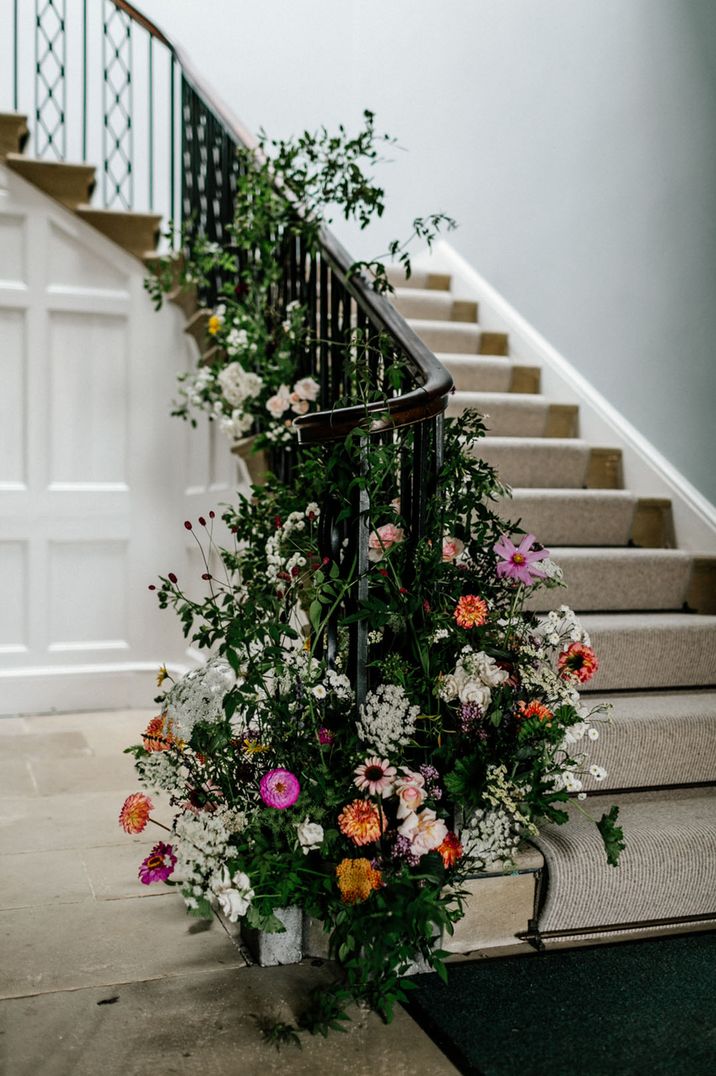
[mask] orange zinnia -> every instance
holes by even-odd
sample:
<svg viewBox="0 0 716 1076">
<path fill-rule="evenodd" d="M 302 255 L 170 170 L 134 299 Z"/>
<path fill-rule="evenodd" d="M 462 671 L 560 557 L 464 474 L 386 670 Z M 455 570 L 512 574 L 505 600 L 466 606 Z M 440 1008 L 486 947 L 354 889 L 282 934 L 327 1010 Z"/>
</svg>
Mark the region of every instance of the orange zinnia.
<svg viewBox="0 0 716 1076">
<path fill-rule="evenodd" d="M 355 800 L 344 808 L 338 818 L 339 827 L 342 833 L 357 845 L 364 845 L 375 841 L 379 838 L 383 828 L 381 816 L 375 804 L 365 800 Z"/>
<path fill-rule="evenodd" d="M 545 705 L 536 700 L 533 700 L 528 703 L 520 700 L 518 707 L 517 717 L 527 719 L 534 717 L 546 722 L 551 721 L 553 717 L 552 711 Z"/>
<path fill-rule="evenodd" d="M 342 901 L 347 904 L 353 904 L 363 902 L 370 896 L 371 892 L 379 887 L 381 883 L 381 872 L 373 868 L 369 860 L 365 858 L 353 859 L 344 858 L 336 868 L 336 875 Z"/>
<path fill-rule="evenodd" d="M 171 719 L 165 714 L 161 714 L 151 719 L 142 737 L 145 750 L 150 752 L 167 750 L 172 746 L 179 746 L 179 742 L 174 735 Z"/>
<path fill-rule="evenodd" d="M 119 824 L 127 833 L 134 834 L 142 832 L 145 828 L 149 819 L 149 815 L 154 805 L 150 798 L 145 793 L 134 793 L 127 797 L 119 813 Z"/>
<path fill-rule="evenodd" d="M 458 626 L 468 629 L 474 627 L 483 625 L 487 619 L 488 607 L 487 603 L 482 599 L 474 595 L 467 595 L 460 598 L 457 604 L 453 614 Z"/>
</svg>

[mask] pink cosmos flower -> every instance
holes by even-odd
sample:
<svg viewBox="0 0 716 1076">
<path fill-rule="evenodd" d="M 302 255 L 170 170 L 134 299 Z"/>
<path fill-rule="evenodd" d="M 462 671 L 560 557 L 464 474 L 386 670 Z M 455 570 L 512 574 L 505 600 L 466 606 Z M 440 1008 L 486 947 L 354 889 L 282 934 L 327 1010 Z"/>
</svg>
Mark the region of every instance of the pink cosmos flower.
<svg viewBox="0 0 716 1076">
<path fill-rule="evenodd" d="M 268 806 L 278 809 L 284 809 L 293 805 L 298 798 L 300 791 L 300 784 L 296 776 L 286 769 L 279 768 L 267 772 L 261 779 L 259 789 L 261 797 Z"/>
<path fill-rule="evenodd" d="M 442 558 L 443 562 L 451 562 L 463 552 L 464 544 L 460 539 L 450 536 L 444 536 L 442 543 Z"/>
<path fill-rule="evenodd" d="M 536 539 L 534 535 L 528 534 L 522 540 L 519 546 L 515 546 L 507 535 L 502 535 L 493 548 L 500 559 L 496 569 L 498 577 L 512 579 L 529 586 L 537 579 L 545 578 L 546 574 L 541 568 L 535 566 L 536 562 L 543 560 L 549 556 L 549 551 L 545 549 L 535 550 L 530 549 Z"/>
<path fill-rule="evenodd" d="M 368 556 L 370 561 L 377 562 L 381 560 L 386 552 L 394 545 L 403 541 L 404 533 L 402 529 L 391 523 L 387 523 L 373 531 L 370 536 L 368 542 Z"/>
<path fill-rule="evenodd" d="M 371 795 L 379 795 L 384 799 L 391 795 L 397 771 L 388 761 L 374 756 L 367 759 L 355 769 L 354 783 L 359 790 L 366 791 Z"/>
<path fill-rule="evenodd" d="M 141 863 L 138 873 L 138 877 L 143 884 L 148 885 L 154 882 L 166 881 L 173 872 L 177 859 L 173 852 L 173 846 L 159 841 L 152 849 L 149 856 Z"/>
</svg>

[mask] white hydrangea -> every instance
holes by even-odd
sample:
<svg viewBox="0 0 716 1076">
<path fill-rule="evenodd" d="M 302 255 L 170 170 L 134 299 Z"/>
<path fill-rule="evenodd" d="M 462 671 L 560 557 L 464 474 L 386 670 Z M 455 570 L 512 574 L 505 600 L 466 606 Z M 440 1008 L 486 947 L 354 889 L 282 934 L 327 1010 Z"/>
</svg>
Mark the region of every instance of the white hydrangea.
<svg viewBox="0 0 716 1076">
<path fill-rule="evenodd" d="M 158 792 L 165 791 L 171 794 L 176 794 L 184 789 L 184 779 L 180 771 L 178 763 L 172 754 L 166 751 L 155 751 L 144 757 L 136 759 L 135 768 L 142 785 L 149 790 Z"/>
<path fill-rule="evenodd" d="M 218 380 L 224 397 L 232 407 L 239 408 L 243 406 L 247 399 L 258 396 L 262 389 L 264 383 L 261 377 L 255 373 L 247 371 L 239 362 L 232 362 L 223 368 L 218 375 Z"/>
<path fill-rule="evenodd" d="M 215 722 L 224 718 L 224 711 L 222 705 L 224 697 L 236 684 L 236 677 L 228 661 L 220 657 L 211 658 L 205 665 L 186 673 L 172 688 L 165 699 L 166 711 L 172 723 L 175 736 L 189 742 L 195 724 L 199 722 Z"/>
<path fill-rule="evenodd" d="M 395 749 L 408 743 L 415 730 L 415 725 L 419 710 L 419 706 L 412 706 L 402 687 L 392 684 L 383 684 L 369 694 L 360 709 L 360 718 L 357 724 L 358 736 L 366 745 L 369 750 L 382 756 L 389 756 Z"/>
</svg>

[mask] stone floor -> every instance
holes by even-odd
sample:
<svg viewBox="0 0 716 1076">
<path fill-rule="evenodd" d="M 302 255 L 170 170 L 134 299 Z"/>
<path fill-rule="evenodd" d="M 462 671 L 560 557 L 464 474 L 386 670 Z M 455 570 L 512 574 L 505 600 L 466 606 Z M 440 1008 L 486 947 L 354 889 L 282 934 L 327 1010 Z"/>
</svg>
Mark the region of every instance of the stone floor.
<svg viewBox="0 0 716 1076">
<path fill-rule="evenodd" d="M 188 918 L 177 894 L 138 883 L 137 866 L 160 831 L 128 837 L 117 826 L 117 813 L 126 794 L 136 790 L 131 759 L 121 753 L 126 744 L 136 742 L 151 713 L 135 711 L 0 719 L 0 1073 L 4 1076 L 227 1076 L 280 1073 L 365 1076 L 443 1076 L 457 1071 L 401 1008 L 389 1027 L 372 1015 L 357 1015 L 348 1033 L 305 1042 L 302 1050 L 288 1046 L 280 1054 L 262 1042 L 253 1016 L 276 1016 L 289 1022 L 306 992 L 327 978 L 328 969 L 307 964 L 275 969 L 249 968 L 218 920 L 208 926 Z"/>
</svg>

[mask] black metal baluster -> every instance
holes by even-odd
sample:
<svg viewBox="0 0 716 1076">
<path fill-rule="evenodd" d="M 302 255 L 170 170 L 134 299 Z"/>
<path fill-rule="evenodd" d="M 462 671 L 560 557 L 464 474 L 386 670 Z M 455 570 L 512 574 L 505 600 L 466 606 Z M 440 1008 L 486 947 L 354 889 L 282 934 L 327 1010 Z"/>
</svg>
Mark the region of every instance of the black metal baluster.
<svg viewBox="0 0 716 1076">
<path fill-rule="evenodd" d="M 331 406 L 330 389 L 331 380 L 330 375 L 330 364 L 328 338 L 329 334 L 329 320 L 328 315 L 329 301 L 328 297 L 329 281 L 329 267 L 324 257 L 320 255 L 319 270 L 319 319 L 318 323 L 319 341 L 319 369 L 321 390 L 320 391 L 320 407 L 325 410 Z"/>
</svg>

